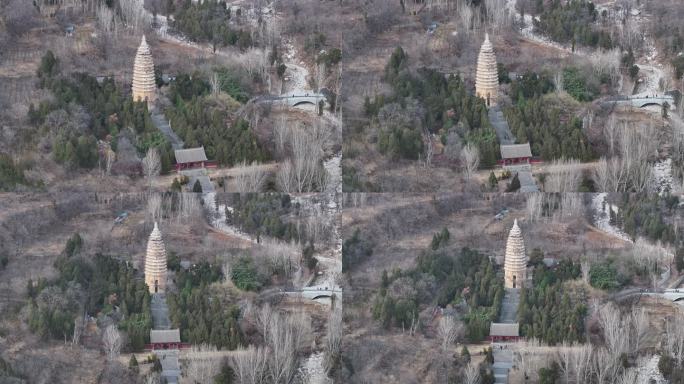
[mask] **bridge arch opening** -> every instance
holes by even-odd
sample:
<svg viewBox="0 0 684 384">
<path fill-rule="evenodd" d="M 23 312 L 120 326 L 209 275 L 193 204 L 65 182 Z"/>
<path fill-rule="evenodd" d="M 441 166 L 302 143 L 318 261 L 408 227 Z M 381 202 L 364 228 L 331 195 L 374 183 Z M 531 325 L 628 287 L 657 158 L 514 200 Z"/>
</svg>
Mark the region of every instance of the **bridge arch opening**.
<svg viewBox="0 0 684 384">
<path fill-rule="evenodd" d="M 662 103 L 661 103 L 654 101 L 652 102 L 648 102 L 641 104 L 639 108 L 642 108 L 650 106 L 662 106 Z"/>
<path fill-rule="evenodd" d="M 307 100 L 303 101 L 299 101 L 294 103 L 293 106 L 294 107 L 306 104 L 309 105 L 315 106 L 316 104 L 311 101 Z"/>
</svg>

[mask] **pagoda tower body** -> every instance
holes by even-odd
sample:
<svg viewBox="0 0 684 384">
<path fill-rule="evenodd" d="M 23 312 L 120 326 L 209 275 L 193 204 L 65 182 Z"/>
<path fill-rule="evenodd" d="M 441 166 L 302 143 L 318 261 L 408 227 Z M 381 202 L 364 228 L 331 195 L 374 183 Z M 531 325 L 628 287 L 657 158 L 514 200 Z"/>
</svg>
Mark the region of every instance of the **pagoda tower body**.
<svg viewBox="0 0 684 384">
<path fill-rule="evenodd" d="M 146 101 L 151 104 L 156 98 L 156 86 L 154 69 L 154 65 L 150 49 L 147 43 L 144 34 L 141 43 L 139 47 L 134 61 L 134 65 L 132 85 L 132 93 L 134 101 Z"/>
<path fill-rule="evenodd" d="M 511 228 L 507 242 L 504 262 L 505 280 L 505 288 L 519 288 L 524 285 L 527 276 L 527 257 L 525 251 L 524 240 L 516 219 L 512 228 Z"/>
<path fill-rule="evenodd" d="M 496 104 L 498 97 L 498 87 L 499 83 L 496 57 L 487 33 L 478 57 L 476 77 L 476 96 L 483 98 L 486 102 L 488 107 Z"/>
<path fill-rule="evenodd" d="M 145 258 L 145 268 L 144 272 L 145 278 L 145 282 L 147 285 L 150 293 L 165 292 L 167 275 L 167 259 L 164 245 L 160 231 L 156 222 L 155 223 L 154 228 L 148 239 L 147 250 Z"/>
</svg>

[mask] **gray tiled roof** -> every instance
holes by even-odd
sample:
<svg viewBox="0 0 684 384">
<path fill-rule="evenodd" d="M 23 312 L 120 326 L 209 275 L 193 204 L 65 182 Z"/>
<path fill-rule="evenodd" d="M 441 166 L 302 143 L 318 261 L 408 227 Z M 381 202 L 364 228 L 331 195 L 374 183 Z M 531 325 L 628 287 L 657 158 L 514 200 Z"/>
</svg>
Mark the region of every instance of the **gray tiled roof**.
<svg viewBox="0 0 684 384">
<path fill-rule="evenodd" d="M 176 163 L 186 163 L 203 161 L 207 161 L 207 158 L 203 147 L 184 149 L 175 150 Z"/>
<path fill-rule="evenodd" d="M 519 323 L 491 323 L 490 330 L 490 336 L 498 336 L 519 337 Z"/>
<path fill-rule="evenodd" d="M 150 330 L 150 343 L 175 343 L 180 342 L 180 334 L 179 329 L 173 329 L 169 330 Z"/>
<path fill-rule="evenodd" d="M 521 144 L 502 145 L 500 146 L 501 156 L 504 159 L 511 158 L 515 158 L 532 157 L 531 150 L 529 143 Z"/>
</svg>

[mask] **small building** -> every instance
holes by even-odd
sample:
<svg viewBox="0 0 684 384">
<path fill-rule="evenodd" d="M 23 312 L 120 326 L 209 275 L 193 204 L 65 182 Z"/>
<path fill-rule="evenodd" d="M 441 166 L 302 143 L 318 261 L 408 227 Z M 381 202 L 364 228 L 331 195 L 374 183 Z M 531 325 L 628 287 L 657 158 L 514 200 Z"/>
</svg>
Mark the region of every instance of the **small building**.
<svg viewBox="0 0 684 384">
<path fill-rule="evenodd" d="M 519 165 L 530 164 L 530 160 L 532 156 L 529 142 L 524 144 L 518 144 L 502 145 L 500 146 L 501 158 L 502 158 L 501 162 L 504 167 L 511 165 Z"/>
<path fill-rule="evenodd" d="M 519 332 L 519 323 L 491 323 L 490 327 L 490 331 L 489 340 L 493 342 L 510 341 L 517 341 L 521 339 Z"/>
<path fill-rule="evenodd" d="M 181 343 L 180 338 L 180 333 L 179 329 L 158 330 L 152 329 L 154 330 L 150 330 L 150 342 L 149 349 L 153 350 L 166 349 L 178 349 L 182 348 L 184 343 Z"/>
<path fill-rule="evenodd" d="M 176 163 L 175 167 L 178 172 L 188 169 L 192 169 L 205 168 L 208 162 L 203 145 L 202 147 L 176 150 L 174 151 Z"/>
<path fill-rule="evenodd" d="M 176 76 L 171 74 L 165 73 L 163 73 L 161 77 L 161 79 L 164 85 L 168 85 L 172 82 L 176 80 Z"/>
</svg>

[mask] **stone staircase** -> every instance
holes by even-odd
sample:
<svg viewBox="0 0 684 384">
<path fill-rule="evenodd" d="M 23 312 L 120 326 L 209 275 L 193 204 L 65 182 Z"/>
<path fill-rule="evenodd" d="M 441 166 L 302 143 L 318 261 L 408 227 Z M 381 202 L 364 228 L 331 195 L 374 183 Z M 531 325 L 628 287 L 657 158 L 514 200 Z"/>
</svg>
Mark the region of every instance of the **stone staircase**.
<svg viewBox="0 0 684 384">
<path fill-rule="evenodd" d="M 179 361 L 179 350 L 155 350 L 154 352 L 162 366 L 161 377 L 163 381 L 170 384 L 178 383 L 181 373 Z M 153 324 L 153 329 L 157 330 L 162 329 L 170 329 L 170 322 L 165 294 L 161 293 L 153 293 L 151 301 L 151 309 Z"/>
</svg>

